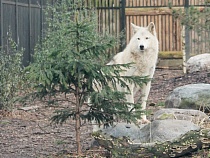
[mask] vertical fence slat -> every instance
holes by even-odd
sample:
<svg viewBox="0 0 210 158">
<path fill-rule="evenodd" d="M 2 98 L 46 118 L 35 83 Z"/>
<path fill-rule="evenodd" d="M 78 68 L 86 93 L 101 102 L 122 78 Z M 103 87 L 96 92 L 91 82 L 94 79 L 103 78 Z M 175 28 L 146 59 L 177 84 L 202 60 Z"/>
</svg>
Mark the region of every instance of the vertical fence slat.
<svg viewBox="0 0 210 158">
<path fill-rule="evenodd" d="M 188 28 L 184 28 L 186 29 L 185 32 L 185 48 L 186 46 L 185 51 L 186 55 L 186 59 L 187 61 L 190 57 L 190 53 L 189 55 L 190 49 L 190 33 Z M 185 12 L 188 12 L 189 4 L 189 0 L 185 0 L 185 6 L 184 4 L 185 9 Z"/>
<path fill-rule="evenodd" d="M 15 3 L 15 25 L 16 37 L 17 49 L 19 49 L 19 38 L 18 25 L 18 0 L 16 0 Z"/>
<path fill-rule="evenodd" d="M 42 41 L 44 29 L 43 30 L 44 26 L 43 28 L 44 23 L 43 18 L 44 14 L 43 16 L 43 2 L 44 1 L 40 0 L 40 30 L 41 28 L 40 33 L 40 41 Z"/>
<path fill-rule="evenodd" d="M 158 15 L 158 26 L 156 23 L 156 30 L 158 30 L 158 40 L 161 41 L 162 41 L 161 31 L 160 27 L 161 29 L 161 15 Z"/>
<path fill-rule="evenodd" d="M 0 46 L 2 46 L 3 46 L 3 5 L 2 0 L 0 0 L 0 43 L 1 45 Z M 1 51 L 1 47 L 0 48 Z"/>
<path fill-rule="evenodd" d="M 32 61 L 31 60 L 31 53 L 32 49 L 31 42 L 32 35 L 32 31 L 31 28 L 32 30 L 31 25 L 31 0 L 28 0 L 28 6 L 29 12 L 28 19 L 29 17 L 28 22 L 29 27 L 28 25 L 29 29 L 29 38 L 28 36 L 29 44 L 29 52 L 27 52 L 28 54 L 28 59 L 29 61 L 28 62 Z"/>
<path fill-rule="evenodd" d="M 125 31 L 126 27 L 126 17 L 125 13 L 126 1 L 124 0 L 120 2 L 120 8 L 121 6 L 120 15 L 120 20 L 121 18 L 120 27 L 120 32 Z M 124 48 L 125 46 L 126 45 L 122 43 L 122 42 L 127 40 L 126 37 L 127 37 L 126 35 L 125 39 L 121 39 L 121 42 L 120 50 L 121 52 Z M 123 36 L 122 38 L 124 38 Z"/>
</svg>

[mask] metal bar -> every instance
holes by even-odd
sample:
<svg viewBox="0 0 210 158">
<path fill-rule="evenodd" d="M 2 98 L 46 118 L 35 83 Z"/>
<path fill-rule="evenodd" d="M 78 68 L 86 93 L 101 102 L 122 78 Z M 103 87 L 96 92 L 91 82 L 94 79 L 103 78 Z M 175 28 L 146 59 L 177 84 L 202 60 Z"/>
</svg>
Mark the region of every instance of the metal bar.
<svg viewBox="0 0 210 158">
<path fill-rule="evenodd" d="M 121 21 L 120 28 L 120 32 L 122 32 L 126 27 L 126 15 L 125 15 L 126 1 L 125 0 L 121 0 L 120 3 L 121 3 L 120 16 Z M 124 40 L 126 41 L 126 39 L 122 39 L 121 40 L 121 46 L 120 47 L 121 51 L 125 48 L 125 44 L 122 43 Z"/>
<path fill-rule="evenodd" d="M 1 24 L 0 29 L 0 46 L 1 46 L 0 49 L 1 51 L 2 48 L 1 47 L 3 47 L 3 5 L 2 0 L 0 0 L 0 13 L 1 11 L 0 18 L 0 26 Z"/>
<path fill-rule="evenodd" d="M 188 28 L 186 26 L 185 28 L 185 46 L 186 58 L 186 62 L 190 57 L 190 32 Z M 189 4 L 189 0 L 185 0 L 184 9 L 185 7 L 185 11 L 188 15 Z"/>
<path fill-rule="evenodd" d="M 108 16 L 108 20 L 110 24 L 112 23 L 110 23 L 111 21 L 111 17 L 110 19 L 111 15 L 110 12 L 114 10 L 108 9 L 110 10 L 106 10 L 108 11 L 108 15 L 106 16 Z M 109 25 L 108 24 L 109 32 L 110 34 L 112 30 L 111 29 L 111 25 Z M 109 8 L 112 2 L 108 1 L 108 6 Z"/>
<path fill-rule="evenodd" d="M 18 51 L 19 47 L 19 40 L 18 27 L 18 5 L 17 4 L 18 0 L 14 1 L 16 2 L 15 9 L 15 19 L 16 17 L 15 21 L 15 25 L 16 37 L 16 44 L 17 44 L 16 48 Z"/>
<path fill-rule="evenodd" d="M 43 35 L 44 30 L 43 23 L 44 23 L 43 18 L 44 14 L 43 16 L 43 5 L 44 5 L 42 0 L 40 0 L 40 30 L 41 28 L 40 33 L 40 42 L 42 42 L 42 40 L 44 33 Z"/>
<path fill-rule="evenodd" d="M 29 24 L 28 22 L 29 28 L 29 39 L 28 37 L 29 41 L 29 48 L 28 57 L 29 61 L 28 61 L 30 64 L 31 60 L 31 54 L 32 52 L 31 47 L 32 49 L 31 44 L 31 40 L 32 36 L 31 29 L 31 0 L 28 0 L 29 16 Z"/>
</svg>

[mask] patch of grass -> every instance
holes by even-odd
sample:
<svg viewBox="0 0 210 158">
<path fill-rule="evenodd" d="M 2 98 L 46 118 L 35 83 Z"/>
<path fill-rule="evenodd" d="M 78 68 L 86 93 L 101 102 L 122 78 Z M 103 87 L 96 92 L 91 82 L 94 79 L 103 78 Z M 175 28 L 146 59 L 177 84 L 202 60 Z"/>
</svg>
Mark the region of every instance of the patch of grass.
<svg viewBox="0 0 210 158">
<path fill-rule="evenodd" d="M 10 121 L 6 120 L 2 120 L 0 123 L 2 125 L 10 124 Z"/>
<path fill-rule="evenodd" d="M 165 106 L 165 102 L 161 102 L 163 101 L 159 102 L 155 105 L 157 106 L 164 107 Z"/>
<path fill-rule="evenodd" d="M 55 144 L 58 145 L 66 144 L 65 143 L 65 141 L 63 140 L 55 140 Z"/>
</svg>

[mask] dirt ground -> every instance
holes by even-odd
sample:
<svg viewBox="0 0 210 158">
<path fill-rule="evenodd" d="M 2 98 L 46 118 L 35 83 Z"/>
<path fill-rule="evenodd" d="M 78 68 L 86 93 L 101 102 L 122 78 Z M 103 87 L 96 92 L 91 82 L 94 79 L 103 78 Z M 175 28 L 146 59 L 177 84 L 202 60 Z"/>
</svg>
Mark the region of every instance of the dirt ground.
<svg viewBox="0 0 210 158">
<path fill-rule="evenodd" d="M 41 106 L 37 109 L 30 110 L 26 111 L 22 110 L 14 110 L 11 112 L 0 111 L 0 158 L 43 158 L 72 157 L 74 152 L 76 151 L 75 135 L 74 130 L 74 120 L 69 120 L 61 126 L 62 125 L 58 125 L 50 124 L 49 119 L 53 114 L 53 112 L 57 107 Z M 161 107 L 164 103 L 166 96 L 175 88 L 179 86 L 188 84 L 193 83 L 210 83 L 210 72 L 202 72 L 184 75 L 181 70 L 174 70 L 158 69 L 152 82 L 152 87 L 148 103 L 149 104 L 148 109 L 152 108 L 157 109 Z M 90 134 L 92 130 L 90 125 L 86 124 L 82 129 L 82 136 L 83 152 L 90 148 L 92 141 Z M 95 153 L 99 152 L 103 152 L 103 149 L 99 149 L 91 151 L 86 155 L 91 155 L 91 152 Z M 31 106 L 36 105 L 41 105 L 38 103 L 31 103 L 30 107 Z"/>
</svg>

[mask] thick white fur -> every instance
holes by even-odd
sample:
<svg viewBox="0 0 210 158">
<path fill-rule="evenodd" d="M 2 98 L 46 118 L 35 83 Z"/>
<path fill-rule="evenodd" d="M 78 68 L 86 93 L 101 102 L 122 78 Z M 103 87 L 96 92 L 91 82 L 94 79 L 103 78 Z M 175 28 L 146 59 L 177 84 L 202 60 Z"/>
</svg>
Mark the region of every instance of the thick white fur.
<svg viewBox="0 0 210 158">
<path fill-rule="evenodd" d="M 120 64 L 134 63 L 131 67 L 121 74 L 123 76 L 149 76 L 149 78 L 153 78 L 154 73 L 158 56 L 158 44 L 159 46 L 158 41 L 156 34 L 155 26 L 153 22 L 152 22 L 146 27 L 140 27 L 135 25 L 131 23 L 133 34 L 133 35 L 129 43 L 123 51 L 115 55 L 113 58 L 107 65 Z M 141 97 L 142 105 L 142 109 L 145 110 L 146 108 L 146 101 L 147 101 L 151 85 L 151 81 L 145 85 L 141 88 L 142 92 L 142 99 Z M 128 83 L 129 87 L 131 91 L 131 94 L 126 96 L 127 101 L 133 103 L 134 103 L 134 97 L 137 91 L 140 90 L 140 87 L 134 87 L 134 85 Z M 142 121 L 144 122 L 148 122 L 145 115 L 142 116 Z M 118 85 L 118 90 L 122 91 L 126 90 L 120 87 L 120 85 Z"/>
</svg>

